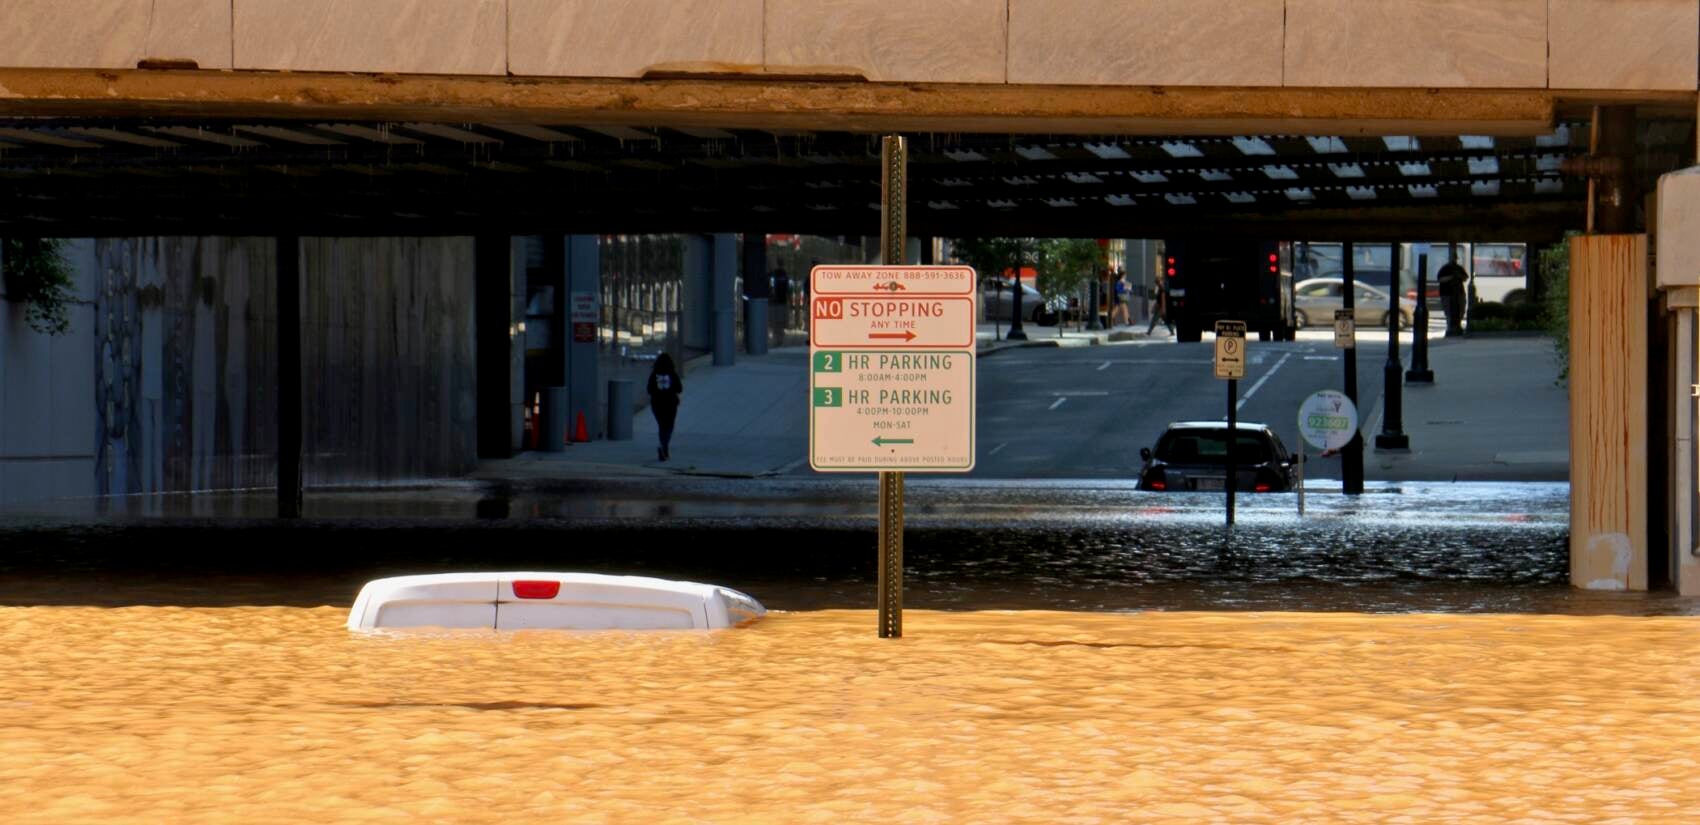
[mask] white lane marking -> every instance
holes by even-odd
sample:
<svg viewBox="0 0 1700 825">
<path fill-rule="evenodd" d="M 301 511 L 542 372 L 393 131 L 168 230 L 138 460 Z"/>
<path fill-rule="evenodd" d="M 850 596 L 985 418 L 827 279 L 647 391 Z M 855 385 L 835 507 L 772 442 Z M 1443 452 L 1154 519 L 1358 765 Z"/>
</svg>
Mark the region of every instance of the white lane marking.
<svg viewBox="0 0 1700 825">
<path fill-rule="evenodd" d="M 1113 362 L 1109 361 L 1105 361 L 1098 367 L 1096 371 L 1102 371 L 1110 367 Z"/>
<path fill-rule="evenodd" d="M 1064 403 L 1065 403 L 1068 397 L 1059 397 L 1048 409 L 1048 411 L 1054 411 Z"/>
<path fill-rule="evenodd" d="M 1237 410 L 1241 409 L 1252 396 L 1288 361 L 1292 354 L 1290 352 L 1282 355 L 1275 365 L 1268 370 L 1238 401 L 1235 408 Z"/>
<path fill-rule="evenodd" d="M 1008 446 L 1008 442 L 1002 442 L 987 453 L 987 457 L 993 456 Z"/>
<path fill-rule="evenodd" d="M 1054 396 L 1069 397 L 1081 396 L 1094 397 L 1109 396 L 1109 391 L 1097 391 L 1077 390 L 1075 391 L 1054 391 L 1049 394 Z"/>
<path fill-rule="evenodd" d="M 1110 361 L 1111 364 L 1135 365 L 1209 365 L 1213 363 L 1213 358 L 1143 358 L 1139 359 L 1115 359 Z M 1001 359 L 993 358 L 980 361 L 979 366 L 1016 367 L 1044 366 L 1049 367 L 1068 366 L 1055 361 L 1027 359 Z"/>
<path fill-rule="evenodd" d="M 1308 361 L 1336 361 L 1340 360 L 1340 356 L 1324 356 L 1306 355 L 1303 360 Z"/>
</svg>

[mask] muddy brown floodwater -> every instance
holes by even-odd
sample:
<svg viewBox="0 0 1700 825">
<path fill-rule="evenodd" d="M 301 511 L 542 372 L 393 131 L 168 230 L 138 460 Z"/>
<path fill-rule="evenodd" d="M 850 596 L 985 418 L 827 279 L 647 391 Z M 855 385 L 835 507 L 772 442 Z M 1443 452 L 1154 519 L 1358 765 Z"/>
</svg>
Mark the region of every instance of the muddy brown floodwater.
<svg viewBox="0 0 1700 825">
<path fill-rule="evenodd" d="M 713 633 L 482 633 L 363 637 L 345 631 L 341 607 L 0 607 L 0 820 L 8 823 L 437 821 L 710 822 L 1363 822 L 1694 823 L 1700 806 L 1700 617 L 1430 614 L 907 612 L 903 640 L 878 640 L 871 611 L 776 613 L 749 628 Z"/>
</svg>

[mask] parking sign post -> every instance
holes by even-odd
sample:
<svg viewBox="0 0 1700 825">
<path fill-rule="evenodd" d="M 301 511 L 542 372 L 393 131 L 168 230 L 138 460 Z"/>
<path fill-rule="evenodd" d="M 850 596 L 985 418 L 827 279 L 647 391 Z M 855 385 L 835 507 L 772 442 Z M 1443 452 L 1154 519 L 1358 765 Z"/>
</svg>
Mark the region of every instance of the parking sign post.
<svg viewBox="0 0 1700 825">
<path fill-rule="evenodd" d="M 1246 323 L 1239 321 L 1216 321 L 1215 326 L 1216 341 L 1215 352 L 1215 376 L 1228 381 L 1227 415 L 1228 431 L 1226 450 L 1226 525 L 1233 526 L 1235 519 L 1237 420 L 1237 380 L 1245 375 L 1245 345 Z"/>
<path fill-rule="evenodd" d="M 902 548 L 904 505 L 903 478 L 902 472 L 880 472 L 879 477 L 879 510 L 878 637 L 895 638 L 902 636 Z M 891 135 L 882 139 L 882 262 L 888 265 L 902 264 L 906 241 L 906 137 Z"/>
</svg>

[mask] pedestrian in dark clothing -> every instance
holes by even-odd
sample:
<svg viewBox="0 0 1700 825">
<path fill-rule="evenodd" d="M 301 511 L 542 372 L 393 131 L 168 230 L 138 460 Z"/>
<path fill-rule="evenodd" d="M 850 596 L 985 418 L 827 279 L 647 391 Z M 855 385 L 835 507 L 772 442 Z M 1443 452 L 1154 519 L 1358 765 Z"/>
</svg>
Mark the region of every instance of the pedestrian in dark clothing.
<svg viewBox="0 0 1700 825">
<path fill-rule="evenodd" d="M 1465 291 L 1469 273 L 1452 258 L 1436 272 L 1437 285 L 1442 299 L 1446 322 L 1446 336 L 1463 335 L 1463 319 L 1465 308 Z"/>
<path fill-rule="evenodd" d="M 1159 276 L 1159 282 L 1150 288 L 1149 296 L 1153 302 L 1147 330 L 1147 335 L 1151 334 L 1160 319 L 1172 335 L 1174 330 L 1173 325 L 1169 317 L 1167 303 L 1167 291 Z"/>
<path fill-rule="evenodd" d="M 682 392 L 682 381 L 669 354 L 663 353 L 657 357 L 646 386 L 651 408 L 659 429 L 658 460 L 665 461 L 670 458 L 670 444 Z"/>
</svg>

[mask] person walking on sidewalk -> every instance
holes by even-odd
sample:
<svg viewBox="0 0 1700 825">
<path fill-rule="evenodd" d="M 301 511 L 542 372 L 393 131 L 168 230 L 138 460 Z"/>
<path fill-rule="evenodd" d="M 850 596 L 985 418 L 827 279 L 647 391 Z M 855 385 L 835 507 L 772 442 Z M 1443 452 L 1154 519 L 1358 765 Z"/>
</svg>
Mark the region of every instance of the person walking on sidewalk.
<svg viewBox="0 0 1700 825">
<path fill-rule="evenodd" d="M 1132 326 L 1128 304 L 1130 297 L 1125 272 L 1112 271 L 1113 285 L 1111 292 L 1112 309 L 1110 323 L 1112 330 L 1119 320 L 1122 325 Z"/>
<path fill-rule="evenodd" d="M 670 458 L 670 444 L 682 392 L 682 381 L 669 354 L 661 353 L 657 358 L 648 379 L 647 390 L 650 400 L 650 407 L 658 426 L 659 434 L 658 459 L 663 462 Z"/>
<path fill-rule="evenodd" d="M 1151 287 L 1149 295 L 1154 302 L 1151 308 L 1150 319 L 1147 330 L 1147 335 L 1151 334 L 1160 319 L 1170 333 L 1174 332 L 1173 324 L 1168 317 L 1167 310 L 1167 288 L 1159 275 L 1158 282 Z"/>
</svg>

